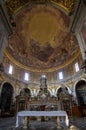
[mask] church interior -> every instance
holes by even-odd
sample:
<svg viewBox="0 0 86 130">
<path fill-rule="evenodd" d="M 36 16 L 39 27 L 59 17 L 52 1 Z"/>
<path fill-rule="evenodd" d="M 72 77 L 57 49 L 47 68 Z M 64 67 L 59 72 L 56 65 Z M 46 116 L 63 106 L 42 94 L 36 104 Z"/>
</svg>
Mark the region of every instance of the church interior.
<svg viewBox="0 0 86 130">
<path fill-rule="evenodd" d="M 0 130 L 48 130 L 86 130 L 86 0 L 0 0 Z M 16 119 L 21 117 L 23 123 L 18 124 L 18 127 L 16 127 Z M 66 119 L 67 116 L 68 118 L 69 125 L 67 126 L 63 119 Z M 55 123 L 57 118 L 57 124 Z"/>
</svg>

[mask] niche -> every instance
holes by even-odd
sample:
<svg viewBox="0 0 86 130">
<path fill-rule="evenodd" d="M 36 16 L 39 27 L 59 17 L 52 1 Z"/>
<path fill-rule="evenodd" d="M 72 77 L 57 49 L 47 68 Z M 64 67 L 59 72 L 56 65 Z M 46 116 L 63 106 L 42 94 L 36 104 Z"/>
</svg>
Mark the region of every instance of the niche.
<svg viewBox="0 0 86 130">
<path fill-rule="evenodd" d="M 82 80 L 80 81 L 76 84 L 76 93 L 77 99 L 79 106 L 86 106 L 86 81 Z"/>
<path fill-rule="evenodd" d="M 0 100 L 0 106 L 1 112 L 5 113 L 3 112 L 9 112 L 12 104 L 13 98 L 13 88 L 11 84 L 7 82 L 5 82 L 2 87 L 1 95 Z"/>
</svg>

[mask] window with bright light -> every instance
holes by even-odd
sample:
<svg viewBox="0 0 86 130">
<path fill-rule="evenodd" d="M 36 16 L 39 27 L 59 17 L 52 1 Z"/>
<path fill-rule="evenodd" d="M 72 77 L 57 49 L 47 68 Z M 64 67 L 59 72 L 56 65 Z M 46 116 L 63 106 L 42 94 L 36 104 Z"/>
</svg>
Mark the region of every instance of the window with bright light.
<svg viewBox="0 0 86 130">
<path fill-rule="evenodd" d="M 75 63 L 75 71 L 78 72 L 79 70 L 79 64 L 78 63 L 79 62 Z"/>
<path fill-rule="evenodd" d="M 59 79 L 63 79 L 63 72 L 59 72 Z"/>
<path fill-rule="evenodd" d="M 25 73 L 24 80 L 28 81 L 29 79 L 29 74 L 27 73 Z"/>
<path fill-rule="evenodd" d="M 8 73 L 11 74 L 13 73 L 13 66 L 11 65 L 10 64 Z"/>
<path fill-rule="evenodd" d="M 44 78 L 46 78 L 46 75 L 43 74 L 41 77 Z"/>
</svg>

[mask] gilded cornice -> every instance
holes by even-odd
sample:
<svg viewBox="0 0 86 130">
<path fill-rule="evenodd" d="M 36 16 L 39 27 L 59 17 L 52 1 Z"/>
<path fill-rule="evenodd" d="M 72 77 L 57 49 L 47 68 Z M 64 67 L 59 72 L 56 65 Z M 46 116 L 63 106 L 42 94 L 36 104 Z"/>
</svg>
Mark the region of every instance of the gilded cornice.
<svg viewBox="0 0 86 130">
<path fill-rule="evenodd" d="M 6 0 L 6 5 L 8 9 L 9 13 L 14 14 L 15 14 L 23 7 L 28 4 L 30 6 L 33 4 L 39 4 L 37 3 L 41 4 L 39 3 L 43 4 L 47 4 L 45 3 L 49 4 L 47 3 L 52 4 L 53 4 L 62 8 L 68 12 L 69 13 L 73 12 L 73 11 L 75 7 L 75 3 L 76 5 L 77 0 Z"/>
<path fill-rule="evenodd" d="M 69 13 L 73 12 L 75 5 L 77 0 L 51 0 L 52 2 L 53 3 L 54 3 L 59 6 L 65 10 Z"/>
<path fill-rule="evenodd" d="M 26 66 L 22 64 L 17 61 L 9 54 L 7 50 L 5 50 L 5 54 L 12 63 L 14 63 L 14 64 L 22 69 L 34 72 L 53 72 L 58 70 L 64 68 L 70 64 L 76 59 L 78 58 L 78 57 L 81 53 L 80 54 L 80 49 L 78 49 L 78 51 L 67 61 L 63 64 L 59 66 L 47 69 L 40 69 L 32 68 L 28 66 Z"/>
<path fill-rule="evenodd" d="M 24 6 L 29 2 L 32 0 L 6 0 L 6 6 L 8 10 L 11 14 L 15 14 L 17 12 Z"/>
</svg>

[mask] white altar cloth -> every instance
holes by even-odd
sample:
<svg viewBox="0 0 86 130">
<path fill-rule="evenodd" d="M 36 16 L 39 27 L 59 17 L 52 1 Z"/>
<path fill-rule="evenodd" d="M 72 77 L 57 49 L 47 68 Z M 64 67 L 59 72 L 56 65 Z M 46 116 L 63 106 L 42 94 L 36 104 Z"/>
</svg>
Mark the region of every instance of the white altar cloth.
<svg viewBox="0 0 86 130">
<path fill-rule="evenodd" d="M 65 122 L 68 127 L 69 125 L 69 120 L 66 112 L 64 111 L 21 111 L 17 113 L 16 122 L 16 127 L 18 127 L 20 123 L 19 124 L 19 119 L 22 119 L 23 123 L 24 123 L 23 119 L 25 118 L 23 117 L 32 116 L 30 117 L 35 116 L 37 117 L 42 116 L 54 116 L 61 117 L 65 117 Z M 21 118 L 22 116 L 23 118 Z"/>
</svg>

